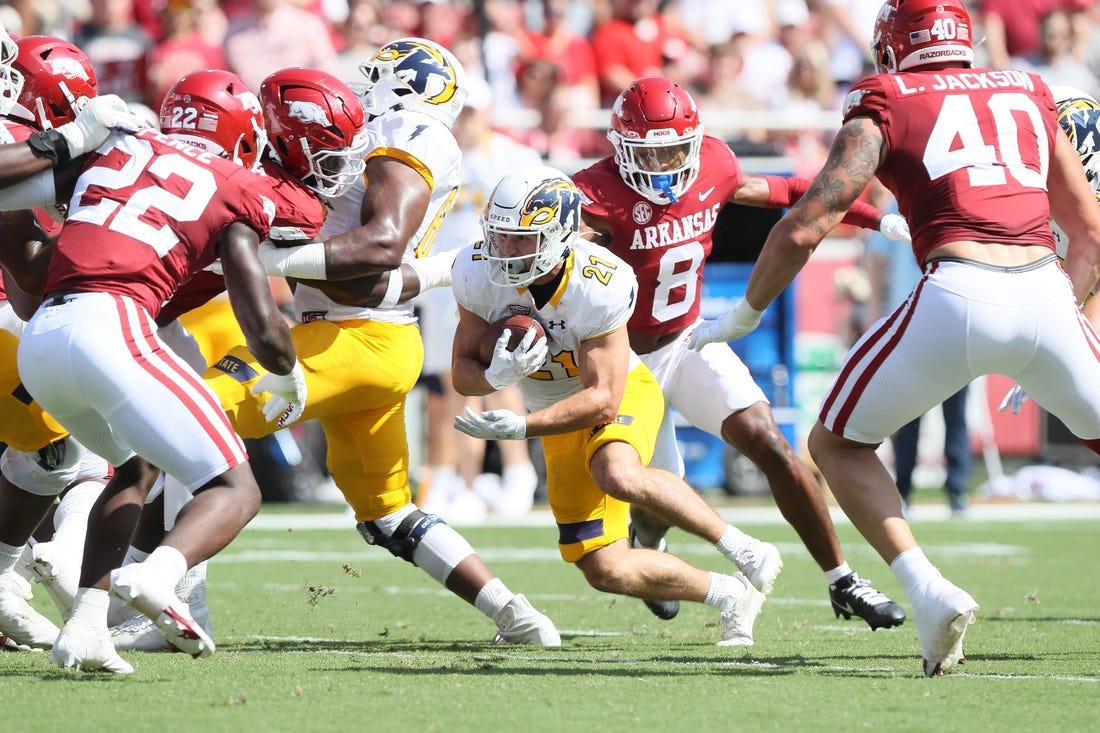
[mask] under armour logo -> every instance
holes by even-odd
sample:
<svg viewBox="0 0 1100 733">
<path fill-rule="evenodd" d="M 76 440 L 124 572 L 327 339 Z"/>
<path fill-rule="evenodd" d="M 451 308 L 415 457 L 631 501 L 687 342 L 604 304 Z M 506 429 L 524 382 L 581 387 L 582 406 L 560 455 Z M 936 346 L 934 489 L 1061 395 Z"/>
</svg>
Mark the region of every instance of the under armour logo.
<svg viewBox="0 0 1100 733">
<path fill-rule="evenodd" d="M 562 320 L 557 321 L 549 320 L 547 322 L 547 328 L 552 329 L 559 328 L 564 329 L 566 321 Z"/>
</svg>

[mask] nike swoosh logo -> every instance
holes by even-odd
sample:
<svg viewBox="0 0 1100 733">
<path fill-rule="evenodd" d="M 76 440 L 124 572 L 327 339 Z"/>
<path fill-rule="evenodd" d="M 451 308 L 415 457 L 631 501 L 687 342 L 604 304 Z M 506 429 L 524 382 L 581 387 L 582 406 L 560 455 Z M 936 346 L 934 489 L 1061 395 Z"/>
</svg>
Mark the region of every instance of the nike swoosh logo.
<svg viewBox="0 0 1100 733">
<path fill-rule="evenodd" d="M 714 191 L 716 187 L 712 186 L 704 191 L 699 192 L 698 197 L 700 201 L 704 201 Z"/>
</svg>

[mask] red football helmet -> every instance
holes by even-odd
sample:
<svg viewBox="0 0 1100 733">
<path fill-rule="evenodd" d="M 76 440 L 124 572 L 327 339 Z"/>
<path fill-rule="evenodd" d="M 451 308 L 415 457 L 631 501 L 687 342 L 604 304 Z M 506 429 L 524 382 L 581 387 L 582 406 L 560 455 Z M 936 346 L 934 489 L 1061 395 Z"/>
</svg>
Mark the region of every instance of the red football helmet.
<svg viewBox="0 0 1100 733">
<path fill-rule="evenodd" d="M 41 129 L 51 129 L 73 120 L 86 100 L 97 96 L 97 79 L 91 63 L 86 54 L 71 43 L 60 38 L 47 36 L 27 36 L 17 40 L 18 54 L 12 66 L 24 76 L 24 83 L 18 102 L 19 106 L 12 110 L 11 115 L 27 120 Z"/>
<path fill-rule="evenodd" d="M 703 127 L 699 119 L 697 107 L 691 95 L 676 83 L 664 77 L 645 77 L 635 81 L 617 97 L 612 109 L 611 128 L 607 134 L 615 150 L 615 159 L 624 182 L 635 191 L 654 203 L 663 205 L 675 202 L 694 182 L 699 172 Z"/>
<path fill-rule="evenodd" d="M 256 166 L 267 141 L 262 111 L 258 98 L 238 76 L 227 71 L 215 70 L 199 70 L 186 75 L 179 80 L 165 96 L 160 109 L 160 129 L 165 133 L 232 160 L 250 169 Z"/>
<path fill-rule="evenodd" d="M 283 166 L 322 196 L 336 198 L 348 190 L 362 176 L 368 139 L 364 132 L 365 116 L 359 100 L 353 91 L 331 74 L 317 70 L 304 68 L 290 68 L 272 73 L 260 85 L 260 98 L 272 153 Z"/>
<path fill-rule="evenodd" d="M 932 0 L 888 0 L 880 10 L 875 23 L 871 46 L 876 67 L 879 73 L 893 73 L 931 64 L 947 62 L 961 62 L 971 66 L 974 59 L 971 35 L 971 22 L 968 12 L 959 0 L 940 2 Z"/>
</svg>

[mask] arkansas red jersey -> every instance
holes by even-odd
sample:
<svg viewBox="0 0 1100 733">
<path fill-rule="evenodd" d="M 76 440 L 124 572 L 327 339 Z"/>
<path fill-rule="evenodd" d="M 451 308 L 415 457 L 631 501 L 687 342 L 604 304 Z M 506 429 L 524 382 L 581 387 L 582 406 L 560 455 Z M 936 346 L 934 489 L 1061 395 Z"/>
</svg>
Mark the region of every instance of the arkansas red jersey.
<svg viewBox="0 0 1100 733">
<path fill-rule="evenodd" d="M 262 170 L 270 187 L 269 194 L 275 204 L 276 214 L 272 226 L 298 229 L 303 239 L 316 238 L 327 211 L 315 194 L 285 169 L 266 159 L 262 164 Z M 219 274 L 201 269 L 180 287 L 163 307 L 156 321 L 163 325 L 204 304 L 225 290 L 224 278 Z"/>
<path fill-rule="evenodd" d="M 698 178 L 677 202 L 664 205 L 655 204 L 638 194 L 624 182 L 613 159 L 606 158 L 574 174 L 572 179 L 588 199 L 583 205 L 584 211 L 609 223 L 613 233 L 609 248 L 633 267 L 639 283 L 637 304 L 627 326 L 630 331 L 653 334 L 675 333 L 693 324 L 699 315 L 701 288 L 705 260 L 713 249 L 713 231 L 719 212 L 742 183 L 744 175 L 736 155 L 719 139 L 705 135 L 701 148 L 701 163 Z"/>
<path fill-rule="evenodd" d="M 1038 75 L 1012 70 L 948 69 L 932 72 L 880 74 L 859 81 L 845 100 L 844 118 L 867 117 L 878 123 L 889 151 L 876 175 L 898 200 L 900 213 L 908 220 L 917 261 L 922 263 L 929 252 L 944 243 L 963 240 L 1054 247 L 1054 238 L 1047 223 L 1049 216 L 1046 182 L 1056 135 L 1061 135 L 1051 91 Z M 905 105 L 894 103 L 904 97 Z"/>
<path fill-rule="evenodd" d="M 277 197 L 286 180 L 253 173 L 235 163 L 146 128 L 132 135 L 115 134 L 112 145 L 90 155 L 81 172 L 47 277 L 45 292 L 72 291 L 96 291 L 128 296 L 142 304 L 154 318 L 181 283 L 216 259 L 216 238 L 229 224 L 240 221 L 266 237 L 278 214 Z M 299 227 L 315 231 L 323 219 L 323 205 L 314 197 L 300 200 L 307 208 L 287 212 Z"/>
</svg>

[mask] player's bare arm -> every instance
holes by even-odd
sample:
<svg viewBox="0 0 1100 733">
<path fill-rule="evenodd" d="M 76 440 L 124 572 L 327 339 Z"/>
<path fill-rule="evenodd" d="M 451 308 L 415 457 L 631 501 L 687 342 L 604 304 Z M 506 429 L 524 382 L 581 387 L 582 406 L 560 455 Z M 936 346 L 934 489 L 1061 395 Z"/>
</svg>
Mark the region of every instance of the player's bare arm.
<svg viewBox="0 0 1100 733">
<path fill-rule="evenodd" d="M 330 239 L 325 243 L 327 280 L 344 280 L 386 272 L 400 266 L 405 249 L 426 215 L 431 193 L 430 185 L 421 172 L 404 161 L 388 156 L 376 156 L 367 161 L 365 175 L 368 182 L 361 209 L 361 227 Z"/>
<path fill-rule="evenodd" d="M 804 178 L 757 174 L 749 174 L 744 177 L 743 183 L 731 195 L 729 202 L 749 206 L 774 208 L 791 206 L 803 197 L 808 190 L 811 181 Z M 880 230 L 892 239 L 900 239 L 889 227 L 882 224 L 891 217 L 898 219 L 897 215 L 889 214 L 865 202 L 856 200 L 851 205 L 842 218 L 843 223 L 868 229 Z"/>
<path fill-rule="evenodd" d="M 877 126 L 870 119 L 857 117 L 845 122 L 832 144 L 827 161 L 807 192 L 772 230 L 751 275 L 744 298 L 752 308 L 762 311 L 786 288 L 801 269 L 824 237 L 840 222 L 875 174 L 883 154 L 883 137 Z"/>
<path fill-rule="evenodd" d="M 617 416 L 625 389 L 630 360 L 628 335 L 626 328 L 620 328 L 608 334 L 583 341 L 580 345 L 576 357 L 583 386 L 581 391 L 527 417 L 527 437 L 565 433 L 609 423 Z"/>
<path fill-rule="evenodd" d="M 1100 276 L 1100 208 L 1085 176 L 1078 156 L 1066 135 L 1057 135 L 1048 178 L 1048 189 L 1052 216 L 1070 239 L 1064 267 L 1074 287 L 1078 302 L 1083 303 Z M 1094 305 L 1086 309 L 1086 314 L 1098 310 Z"/>
<path fill-rule="evenodd" d="M 40 297 L 52 253 L 52 244 L 32 211 L 23 210 L 0 212 L 0 228 L 5 234 L 0 243 L 0 263 L 7 273 L 6 282 L 9 286 L 13 284 L 26 294 L 35 298 Z"/>
<path fill-rule="evenodd" d="M 612 234 L 613 230 L 611 225 L 607 220 L 596 216 L 582 209 L 582 219 L 583 225 L 580 230 L 580 235 L 588 240 L 604 246 L 609 246 L 612 238 Z"/>
<path fill-rule="evenodd" d="M 479 346 L 490 324 L 461 305 L 457 305 L 459 318 L 454 337 L 452 355 L 452 380 L 455 390 L 464 396 L 480 396 L 490 394 L 496 391 L 485 378 L 485 366 L 479 361 Z"/>
<path fill-rule="evenodd" d="M 262 366 L 270 372 L 281 375 L 290 374 L 296 363 L 296 353 L 286 321 L 275 304 L 266 273 L 256 254 L 259 238 L 259 234 L 243 223 L 235 222 L 224 229 L 219 238 L 218 249 L 232 310 L 246 337 L 246 345 Z"/>
</svg>

